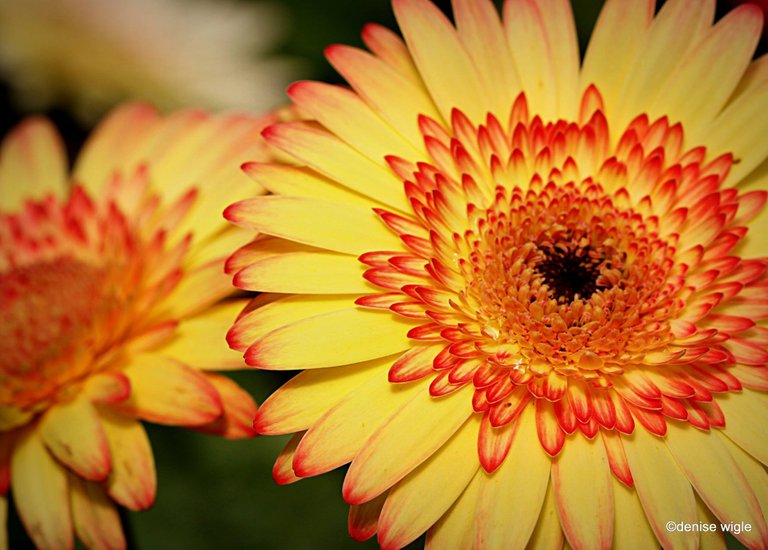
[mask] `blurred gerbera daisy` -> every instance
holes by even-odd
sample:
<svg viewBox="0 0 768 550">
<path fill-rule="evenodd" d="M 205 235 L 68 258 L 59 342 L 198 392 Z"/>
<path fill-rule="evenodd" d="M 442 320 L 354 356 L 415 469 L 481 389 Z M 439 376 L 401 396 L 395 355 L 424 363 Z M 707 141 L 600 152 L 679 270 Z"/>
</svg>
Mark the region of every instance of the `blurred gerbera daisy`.
<svg viewBox="0 0 768 550">
<path fill-rule="evenodd" d="M 95 131 L 69 177 L 60 138 L 46 119 L 27 119 L 6 138 L 0 150 L 0 462 L 0 495 L 11 489 L 16 508 L 35 545 L 46 548 L 72 547 L 73 531 L 88 548 L 125 546 L 115 503 L 133 510 L 145 509 L 154 502 L 156 483 L 152 452 L 140 420 L 190 427 L 231 438 L 254 436 L 251 424 L 256 407 L 249 395 L 227 377 L 207 371 L 244 367 L 242 359 L 225 345 L 224 334 L 244 302 L 236 298 L 222 265 L 227 251 L 248 239 L 250 233 L 230 226 L 221 217 L 222 208 L 252 183 L 237 168 L 244 158 L 267 157 L 258 135 L 269 120 L 234 116 L 211 117 L 200 111 L 184 111 L 163 118 L 146 105 L 130 105 L 116 111 Z M 0 502 L 5 516 L 6 496 Z"/>
<path fill-rule="evenodd" d="M 215 109 L 261 110 L 271 108 L 279 101 L 292 71 L 289 63 L 264 56 L 282 30 L 280 12 L 274 6 L 238 3 L 234 1 L 188 0 L 53 0 L 0 0 L 0 71 L 16 93 L 14 98 L 26 108 L 36 110 L 54 105 L 70 107 L 84 121 L 91 122 L 112 106 L 125 99 L 149 101 L 163 108 L 198 106 Z"/>
<path fill-rule="evenodd" d="M 752 549 L 768 546 L 767 408 L 768 261 L 765 257 L 768 62 L 750 62 L 763 25 L 759 8 L 745 4 L 714 24 L 714 1 L 669 0 L 655 17 L 653 0 L 606 2 L 581 67 L 570 6 L 566 0 L 506 0 L 501 22 L 490 1 L 454 0 L 456 27 L 428 0 L 394 0 L 394 10 L 406 41 L 376 25 L 367 26 L 362 37 L 373 54 L 346 46 L 331 46 L 326 54 L 353 90 L 307 81 L 289 90 L 296 104 L 318 122 L 289 122 L 266 129 L 267 140 L 306 166 L 251 163 L 245 171 L 277 195 L 245 199 L 226 210 L 228 219 L 266 235 L 233 254 L 228 265 L 238 287 L 268 292 L 244 312 L 229 333 L 230 344 L 254 367 L 274 370 L 305 369 L 262 404 L 254 424 L 261 434 L 295 433 L 273 471 L 279 483 L 320 474 L 351 461 L 343 487 L 351 535 L 362 540 L 375 534 L 383 548 L 401 548 L 426 531 L 428 547 L 561 547 L 564 539 L 574 548 L 686 548 L 722 540 L 723 534 L 669 528 L 718 521 L 750 524 L 736 537 Z"/>
</svg>

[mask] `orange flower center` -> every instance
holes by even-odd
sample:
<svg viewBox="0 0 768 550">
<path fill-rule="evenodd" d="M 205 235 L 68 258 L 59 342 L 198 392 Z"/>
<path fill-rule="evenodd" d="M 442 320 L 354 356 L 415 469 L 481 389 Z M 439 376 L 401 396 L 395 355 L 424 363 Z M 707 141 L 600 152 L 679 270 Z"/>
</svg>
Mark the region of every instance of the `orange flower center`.
<svg viewBox="0 0 768 550">
<path fill-rule="evenodd" d="M 516 344 L 526 365 L 539 360 L 555 366 L 564 374 L 579 372 L 582 376 L 591 377 L 602 362 L 621 362 L 625 354 L 638 347 L 637 336 L 652 333 L 651 341 L 642 341 L 642 348 L 659 345 L 668 337 L 669 329 L 650 331 L 648 325 L 657 322 L 656 311 L 663 322 L 676 307 L 669 297 L 673 290 L 666 281 L 673 265 L 674 248 L 659 238 L 656 227 L 631 209 L 620 209 L 601 186 L 588 180 L 581 184 L 545 185 L 535 182 L 526 192 L 518 187 L 508 192 L 497 187 L 495 202 L 479 222 L 476 230 L 466 232 L 465 239 L 471 250 L 469 257 L 459 263 L 479 316 L 491 337 Z"/>
<path fill-rule="evenodd" d="M 4 314 L 4 321 L 0 331 L 0 372 L 4 380 L 0 404 L 13 403 L 24 406 L 44 398 L 79 375 L 91 362 L 100 343 L 95 341 L 104 321 L 119 311 L 121 303 L 109 281 L 106 271 L 73 258 L 61 257 L 51 260 L 44 260 L 0 274 L 0 309 Z"/>
<path fill-rule="evenodd" d="M 739 391 L 741 384 L 728 370 L 740 364 L 763 365 L 766 355 L 759 346 L 768 336 L 748 317 L 766 318 L 768 309 L 749 307 L 745 300 L 764 288 L 768 264 L 764 259 L 743 259 L 730 254 L 746 233 L 744 225 L 765 205 L 766 193 L 739 193 L 722 185 L 734 159 L 728 154 L 709 159 L 703 146 L 684 151 L 682 126 L 640 115 L 618 136 L 611 137 L 599 92 L 592 86 L 584 94 L 578 123 L 562 120 L 547 122 L 529 115 L 524 95 L 517 99 L 506 124 L 489 114 L 484 124 L 475 125 L 459 111 L 454 111 L 449 128 L 424 116 L 419 123 L 431 161 L 414 163 L 395 156 L 387 161 L 401 179 L 412 209 L 410 218 L 379 208 L 375 212 L 402 240 L 411 253 L 369 252 L 359 258 L 369 266 L 364 278 L 389 292 L 358 298 L 357 305 L 387 309 L 422 322 L 407 332 L 415 347 L 392 364 L 389 381 L 404 382 L 433 375 L 430 393 L 437 398 L 472 383 L 474 411 L 488 414 L 491 427 L 512 423 L 530 400 L 536 403 L 540 441 L 549 454 L 558 454 L 566 435 L 578 429 L 591 439 L 602 429 L 632 433 L 635 419 L 653 434 L 665 433 L 665 417 L 687 420 L 701 429 L 723 425 L 723 416 L 713 399 L 713 392 Z"/>
<path fill-rule="evenodd" d="M 0 257 L 0 311 L 3 321 L 0 331 L 0 405 L 29 410 L 39 410 L 56 400 L 68 398 L 91 375 L 112 366 L 122 343 L 151 329 L 158 319 L 147 318 L 147 311 L 178 282 L 179 264 L 189 242 L 183 242 L 175 249 L 167 251 L 164 232 L 148 230 L 149 239 L 128 222 L 112 196 L 106 196 L 96 204 L 76 186 L 68 200 L 59 202 L 50 198 L 39 203 L 29 202 L 19 213 L 0 216 Z M 117 178 L 107 194 L 133 193 L 138 198 L 145 194 L 146 179 L 124 180 Z M 148 208 L 157 208 L 157 197 L 145 196 Z"/>
</svg>

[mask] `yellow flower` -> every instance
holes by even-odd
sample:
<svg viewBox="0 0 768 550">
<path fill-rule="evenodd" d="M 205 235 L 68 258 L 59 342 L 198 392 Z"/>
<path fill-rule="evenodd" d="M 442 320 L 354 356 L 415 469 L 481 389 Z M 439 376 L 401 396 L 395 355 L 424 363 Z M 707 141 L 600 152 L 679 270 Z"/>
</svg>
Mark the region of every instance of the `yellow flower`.
<svg viewBox="0 0 768 550">
<path fill-rule="evenodd" d="M 405 40 L 374 24 L 363 31 L 370 53 L 346 46 L 330 46 L 326 55 L 353 90 L 309 81 L 289 89 L 295 104 L 318 122 L 291 122 L 267 128 L 266 139 L 304 166 L 252 163 L 245 171 L 275 194 L 234 203 L 225 213 L 229 219 L 264 235 L 231 256 L 228 266 L 240 288 L 267 292 L 240 316 L 228 338 L 253 367 L 274 370 L 304 369 L 262 404 L 254 424 L 261 434 L 296 433 L 276 463 L 274 475 L 281 484 L 325 472 L 350 462 L 342 494 L 351 505 L 350 533 L 359 540 L 377 534 L 383 548 L 401 548 L 426 531 L 428 547 L 561 547 L 564 538 L 574 548 L 688 548 L 724 535 L 694 528 L 701 523 L 747 522 L 736 537 L 752 549 L 767 546 L 768 441 L 763 432 L 768 420 L 768 310 L 765 248 L 768 62 L 750 60 L 761 32 L 761 14 L 755 6 L 741 6 L 713 25 L 714 1 L 669 0 L 655 17 L 653 0 L 609 0 L 603 9 L 581 67 L 570 6 L 566 0 L 506 0 L 501 21 L 489 0 L 454 0 L 456 27 L 428 0 L 394 0 L 395 13 Z"/>
<path fill-rule="evenodd" d="M 293 71 L 287 62 L 264 56 L 282 31 L 280 11 L 266 4 L 249 5 L 231 0 L 24 0 L 0 0 L 0 70 L 11 85 L 15 100 L 28 109 L 37 110 L 54 105 L 71 107 L 80 118 L 92 122 L 117 103 L 127 99 L 148 101 L 163 108 L 200 107 L 219 109 L 261 110 L 271 108 L 279 101 Z"/>
<path fill-rule="evenodd" d="M 133 510 L 146 509 L 155 501 L 156 482 L 152 451 L 140 420 L 184 426 L 232 438 L 253 436 L 254 400 L 228 377 L 208 372 L 240 368 L 244 361 L 224 343 L 225 331 L 245 302 L 236 297 L 222 266 L 228 249 L 248 241 L 249 233 L 229 226 L 221 217 L 223 207 L 254 184 L 237 169 L 245 158 L 267 158 L 265 146 L 259 144 L 259 131 L 271 120 L 232 115 L 213 117 L 199 111 L 183 111 L 163 118 L 147 105 L 128 105 L 112 113 L 94 132 L 69 177 L 62 142 L 49 122 L 36 117 L 25 121 L 6 138 L 0 149 L 0 458 L 0 495 L 10 488 L 20 517 L 35 544 L 46 549 L 72 547 L 73 531 L 88 548 L 121 547 L 125 544 L 114 502 Z M 6 496 L 0 499 L 4 526 Z"/>
</svg>

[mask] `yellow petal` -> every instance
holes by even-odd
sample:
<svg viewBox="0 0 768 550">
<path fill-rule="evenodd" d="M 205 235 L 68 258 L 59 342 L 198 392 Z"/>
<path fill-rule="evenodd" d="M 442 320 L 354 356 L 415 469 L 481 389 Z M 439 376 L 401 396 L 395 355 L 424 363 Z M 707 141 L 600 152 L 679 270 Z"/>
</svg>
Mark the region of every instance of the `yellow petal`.
<svg viewBox="0 0 768 550">
<path fill-rule="evenodd" d="M 726 550 L 727 546 L 723 532 L 719 529 L 719 524 L 717 519 L 702 501 L 697 497 L 696 501 L 699 518 L 699 523 L 718 526 L 714 531 L 701 531 L 700 538 L 699 550 Z"/>
<path fill-rule="evenodd" d="M 765 436 L 764 427 L 768 425 L 768 409 L 766 405 L 768 398 L 765 393 L 751 390 L 744 388 L 741 393 L 729 393 L 718 396 L 717 403 L 723 411 L 726 421 L 726 426 L 723 433 L 764 465 L 768 465 L 768 440 Z"/>
<path fill-rule="evenodd" d="M 765 87 L 768 82 L 768 55 L 764 55 L 750 63 L 729 101 L 730 104 L 743 96 Z"/>
<path fill-rule="evenodd" d="M 31 419 L 33 415 L 31 412 L 23 410 L 13 406 L 0 406 L 0 431 L 6 431 L 25 424 Z"/>
<path fill-rule="evenodd" d="M 585 89 L 593 83 L 597 86 L 603 98 L 609 120 L 615 120 L 616 111 L 619 107 L 618 100 L 623 83 L 638 56 L 645 53 L 644 45 L 646 37 L 654 12 L 654 0 L 636 0 L 629 2 L 622 0 L 607 0 L 600 14 L 591 36 L 585 56 L 581 73 L 581 88 Z"/>
<path fill-rule="evenodd" d="M 273 435 L 290 433 L 307 429 L 345 396 L 379 373 L 387 371 L 396 358 L 393 356 L 341 367 L 302 371 L 270 395 L 258 410 L 254 424 L 259 433 Z"/>
<path fill-rule="evenodd" d="M 316 250 L 293 252 L 262 259 L 239 271 L 234 278 L 234 284 L 241 289 L 263 292 L 316 294 L 368 294 L 376 292 L 378 288 L 362 277 L 367 267 L 353 256 Z"/>
<path fill-rule="evenodd" d="M 370 207 L 366 209 L 312 198 L 276 196 L 250 198 L 227 208 L 225 215 L 233 222 L 256 230 L 263 233 L 330 250 L 358 255 L 371 250 L 402 250 L 403 245 L 395 234 L 387 228 Z"/>
<path fill-rule="evenodd" d="M 663 440 L 648 433 L 641 427 L 636 427 L 631 437 L 622 438 L 623 445 L 641 504 L 652 528 L 662 546 L 672 548 L 696 548 L 698 541 L 698 533 L 688 533 L 677 531 L 670 532 L 666 528 L 666 522 L 671 521 L 695 524 L 697 517 L 695 499 L 690 483 L 665 446 Z"/>
<path fill-rule="evenodd" d="M 380 370 L 343 398 L 318 419 L 307 432 L 298 449 L 294 461 L 294 468 L 297 474 L 306 477 L 324 473 L 351 461 L 366 441 L 393 413 L 401 408 L 413 397 L 416 392 L 427 391 L 428 378 L 413 383 L 401 384 L 392 384 L 388 382 L 387 375 L 388 368 Z M 389 366 L 395 361 L 393 357 L 389 362 Z"/>
<path fill-rule="evenodd" d="M 195 235 L 196 241 L 185 259 L 185 267 L 192 270 L 203 266 L 215 260 L 223 261 L 235 250 L 245 245 L 253 239 L 253 235 L 251 231 L 230 225 L 226 229 L 207 239 L 202 241 L 198 240 L 199 235 Z"/>
<path fill-rule="evenodd" d="M 457 108 L 464 112 L 473 122 L 480 122 L 487 113 L 488 99 L 480 84 L 479 75 L 447 17 L 433 4 L 425 0 L 414 0 L 408 1 L 394 0 L 393 6 L 399 26 L 415 62 L 430 94 L 445 120 L 450 120 L 452 109 Z"/>
<path fill-rule="evenodd" d="M 348 308 L 352 305 L 357 296 L 305 296 L 297 296 L 281 297 L 266 304 L 259 303 L 260 307 L 254 307 L 239 318 L 227 335 L 227 339 L 231 347 L 240 351 L 244 351 L 256 340 L 277 329 L 304 319 Z M 268 298 L 272 299 L 275 295 L 263 294 L 254 300 L 260 302 Z"/>
<path fill-rule="evenodd" d="M 126 542 L 122 530 L 119 515 L 113 503 L 107 496 L 101 486 L 93 482 L 83 480 L 73 475 L 69 476 L 71 502 L 75 531 L 79 539 L 89 549 L 113 549 L 126 547 Z"/>
<path fill-rule="evenodd" d="M 614 507 L 610 468 L 601 438 L 588 439 L 578 434 L 568 440 L 554 461 L 552 467 L 552 478 L 558 511 L 564 533 L 570 544 L 576 548 L 610 548 L 613 535 Z"/>
<path fill-rule="evenodd" d="M 406 45 L 399 35 L 383 26 L 371 22 L 363 28 L 362 37 L 365 44 L 376 56 L 404 76 L 408 78 L 419 86 L 423 85 L 410 53 Z"/>
<path fill-rule="evenodd" d="M 357 206 L 367 210 L 374 206 L 383 207 L 384 204 L 373 199 L 350 190 L 308 168 L 296 166 L 259 163 L 248 163 L 243 166 L 243 170 L 255 181 L 275 195 L 312 198 L 345 205 Z"/>
<path fill-rule="evenodd" d="M 440 121 L 440 115 L 422 82 L 417 83 L 383 61 L 368 53 L 355 48 L 344 46 L 332 46 L 325 51 L 330 62 L 367 104 L 390 124 L 414 146 L 419 149 L 423 146 L 423 137 L 418 125 L 418 115 L 421 114 Z"/>
<path fill-rule="evenodd" d="M 401 481 L 395 485 L 385 503 L 378 522 L 379 542 L 383 548 L 400 548 L 412 542 L 438 520 L 451 506 L 461 494 L 480 467 L 479 461 L 475 459 L 480 421 L 480 415 L 473 415 L 442 447 Z"/>
<path fill-rule="evenodd" d="M 721 442 L 726 448 L 732 457 L 737 463 L 742 473 L 743 473 L 756 497 L 765 515 L 768 510 L 768 474 L 763 466 L 756 460 L 735 443 L 723 435 L 722 432 L 717 431 L 716 433 Z"/>
<path fill-rule="evenodd" d="M 545 498 L 539 516 L 538 521 L 528 543 L 528 547 L 544 550 L 559 550 L 563 548 L 564 538 L 559 518 L 557 512 L 555 498 L 552 483 L 549 483 Z"/>
<path fill-rule="evenodd" d="M 343 485 L 343 497 L 351 504 L 358 504 L 372 499 L 391 487 L 440 448 L 472 414 L 471 395 L 473 389 L 471 385 L 441 398 L 433 398 L 426 392 L 420 392 L 372 435 L 350 465 Z"/>
<path fill-rule="evenodd" d="M 234 274 L 264 259 L 277 257 L 286 254 L 298 252 L 319 252 L 318 248 L 302 244 L 297 242 L 284 239 L 263 234 L 259 234 L 251 242 L 235 251 L 227 260 L 225 265 L 225 269 L 228 274 Z"/>
<path fill-rule="evenodd" d="M 301 479 L 294 473 L 292 465 L 295 451 L 305 432 L 302 431 L 295 434 L 289 439 L 286 445 L 280 453 L 274 464 L 272 472 L 273 478 L 277 484 L 282 485 L 293 483 Z"/>
<path fill-rule="evenodd" d="M 109 443 L 113 467 L 106 484 L 106 490 L 111 498 L 131 510 L 141 510 L 149 508 L 154 502 L 156 491 L 156 477 L 154 461 L 149 441 L 141 423 L 129 417 L 102 410 L 102 421 Z"/>
<path fill-rule="evenodd" d="M 369 540 L 378 530 L 378 524 L 381 511 L 389 493 L 386 492 L 376 498 L 363 504 L 350 506 L 348 517 L 348 530 L 353 539 L 360 541 Z"/>
<path fill-rule="evenodd" d="M 289 87 L 289 95 L 300 108 L 369 159 L 384 167 L 388 166 L 385 159 L 386 155 L 394 155 L 412 160 L 425 157 L 425 150 L 416 148 L 386 122 L 355 94 L 348 89 L 319 82 L 299 82 Z"/>
<path fill-rule="evenodd" d="M 8 134 L 0 147 L 0 210 L 15 211 L 27 200 L 40 200 L 49 194 L 62 199 L 67 193 L 67 161 L 64 146 L 57 132 L 51 123 L 44 118 L 32 117 L 21 123 Z"/>
<path fill-rule="evenodd" d="M 509 111 L 521 89 L 514 63 L 497 11 L 493 4 L 487 0 L 456 0 L 453 4 L 455 19 L 460 40 L 477 69 L 482 87 L 489 97 L 488 111 L 495 113 L 503 119 Z"/>
<path fill-rule="evenodd" d="M 45 413 L 39 425 L 40 434 L 44 442 L 54 456 L 81 476 L 93 480 L 104 480 L 112 467 L 107 440 L 96 410 L 86 396 L 81 396 L 69 402 L 56 404 Z"/>
<path fill-rule="evenodd" d="M 473 547 L 474 539 L 474 532 L 473 528 L 478 500 L 481 486 L 484 479 L 482 471 L 478 471 L 475 476 L 455 503 L 429 530 L 427 534 L 425 546 L 427 550 L 461 549 Z"/>
<path fill-rule="evenodd" d="M 123 371 L 131 383 L 131 396 L 125 401 L 118 404 L 120 408 L 146 420 L 171 425 L 182 425 L 186 426 L 204 424 L 215 420 L 222 412 L 221 397 L 203 374 L 182 364 L 159 355 L 144 354 L 133 357 Z"/>
<path fill-rule="evenodd" d="M 365 310 L 360 308 L 348 308 L 297 321 L 272 331 L 255 342 L 246 352 L 246 360 L 250 365 L 271 370 L 284 370 L 318 368 L 355 363 L 389 355 L 406 349 L 412 344 L 406 335 L 412 324 L 387 312 Z"/>
<path fill-rule="evenodd" d="M 8 542 L 7 517 L 8 509 L 8 503 L 7 496 L 4 494 L 0 496 L 0 550 L 8 550 L 9 547 Z"/>
<path fill-rule="evenodd" d="M 240 354 L 229 348 L 225 339 L 228 330 L 247 302 L 246 300 L 233 300 L 218 305 L 206 311 L 203 315 L 182 321 L 177 327 L 172 340 L 167 344 L 153 350 L 158 353 L 198 369 L 217 370 L 239 369 L 246 366 Z"/>
<path fill-rule="evenodd" d="M 191 208 L 173 229 L 172 235 L 184 236 L 192 233 L 196 239 L 207 240 L 230 227 L 229 223 L 223 218 L 222 213 L 229 205 L 245 196 L 262 194 L 266 191 L 256 186 L 251 179 L 239 169 L 234 175 L 224 181 L 216 181 L 215 176 L 202 175 L 200 180 L 191 180 L 185 189 L 190 189 L 193 185 L 197 185 L 198 194 Z M 234 165 L 239 167 L 248 157 L 238 160 Z"/>
<path fill-rule="evenodd" d="M 257 187 L 249 177 L 239 168 L 245 161 L 266 160 L 261 134 L 264 124 L 260 119 L 239 115 L 212 118 L 204 126 L 205 132 L 191 150 L 185 152 L 186 158 L 164 157 L 151 165 L 152 179 L 158 183 L 158 188 L 166 197 L 169 189 L 178 189 L 179 194 L 196 185 L 199 193 L 192 209 L 181 221 L 176 230 L 177 234 L 183 235 L 190 231 L 198 238 L 207 238 L 227 225 L 220 214 L 228 205 L 244 196 L 263 193 L 264 189 Z"/>
<path fill-rule="evenodd" d="M 672 0 L 663 6 L 646 34 L 641 53 L 634 58 L 629 72 L 624 80 L 618 103 L 619 111 L 615 118 L 611 117 L 610 121 L 619 128 L 623 128 L 639 113 L 647 112 L 652 101 L 658 96 L 666 81 L 672 76 L 687 52 L 701 38 L 713 19 L 714 15 L 714 0 Z M 655 111 L 648 114 L 652 119 L 668 114 L 674 122 L 678 120 L 676 113 Z M 610 48 L 617 48 L 615 44 L 606 46 Z M 624 32 L 620 26 L 616 31 Z"/>
<path fill-rule="evenodd" d="M 627 487 L 611 475 L 614 497 L 615 516 L 613 546 L 617 548 L 647 548 L 658 547 L 658 543 L 653 531 L 650 526 L 635 489 Z"/>
<path fill-rule="evenodd" d="M 579 65 L 578 48 L 574 22 L 570 4 L 563 0 L 511 0 L 504 5 L 504 23 L 507 37 L 522 85 L 532 110 L 546 121 L 560 118 L 573 119 L 577 113 L 578 96 L 572 92 L 578 87 L 578 71 Z"/>
<path fill-rule="evenodd" d="M 521 548 L 525 546 L 534 531 L 548 487 L 551 467 L 551 460 L 538 443 L 536 432 L 535 411 L 534 406 L 527 406 L 521 416 L 508 455 L 498 470 L 492 474 L 480 473 L 484 478 L 481 488 L 476 515 L 475 534 L 475 546 L 489 548 L 508 547 Z"/>
<path fill-rule="evenodd" d="M 226 376 L 209 373 L 205 373 L 206 378 L 219 394 L 222 404 L 222 414 L 211 423 L 199 426 L 194 429 L 231 439 L 236 439 L 256 436 L 256 432 L 253 426 L 253 420 L 256 414 L 257 406 L 251 395 L 242 388 L 234 381 Z"/>
<path fill-rule="evenodd" d="M 39 548 L 72 548 L 73 532 L 68 493 L 67 473 L 62 466 L 58 464 L 45 447 L 34 426 L 26 430 L 18 437 L 11 459 L 11 481 L 15 506 L 30 538 Z"/>
<path fill-rule="evenodd" d="M 347 145 L 331 133 L 304 123 L 283 123 L 269 128 L 263 134 L 269 142 L 324 175 L 357 192 L 370 197 L 401 211 L 408 211 L 410 207 L 402 188 L 402 181 L 390 170 L 371 161 Z"/>
<path fill-rule="evenodd" d="M 525 0 L 510 0 L 504 4 L 504 29 L 511 53 L 514 60 L 522 89 L 526 94 L 529 107 L 545 121 L 557 120 L 558 111 L 558 96 L 553 54 L 548 39 L 546 26 L 544 22 L 544 15 L 536 2 Z"/>
<path fill-rule="evenodd" d="M 670 421 L 667 425 L 667 434 L 666 443 L 672 454 L 702 499 L 718 518 L 724 523 L 745 521 L 752 525 L 752 530 L 735 536 L 746 545 L 756 547 L 768 541 L 768 531 L 760 504 L 750 487 L 748 481 L 726 447 L 714 433 L 703 433 L 689 424 Z"/>
<path fill-rule="evenodd" d="M 760 36 L 762 18 L 759 8 L 743 6 L 730 12 L 695 45 L 675 70 L 650 107 L 650 113 L 669 114 L 673 120 L 683 122 L 686 134 L 694 143 L 706 139 L 706 135 L 699 134 L 722 108 L 740 80 L 750 61 Z"/>
<path fill-rule="evenodd" d="M 729 185 L 736 185 L 762 164 L 768 155 L 768 145 L 762 138 L 768 131 L 768 117 L 763 116 L 768 106 L 768 91 L 764 86 L 744 94 L 726 107 L 702 133 L 707 135 L 705 143 L 716 154 L 732 152 L 738 163 L 732 165 L 727 178 Z M 758 189 L 765 189 L 764 180 L 758 180 Z M 750 233 L 755 230 L 751 226 Z"/>
<path fill-rule="evenodd" d="M 83 393 L 95 404 L 115 403 L 127 399 L 130 394 L 130 383 L 126 376 L 118 371 L 102 371 L 97 374 L 90 376 L 83 385 Z"/>
<path fill-rule="evenodd" d="M 163 118 L 158 118 L 156 124 L 148 124 L 147 132 L 131 139 L 131 133 L 117 127 L 117 121 L 112 118 L 119 120 L 121 111 L 141 110 L 146 107 L 139 105 L 120 108 L 109 116 L 97 131 L 107 134 L 108 126 L 113 125 L 114 138 L 121 147 L 119 156 L 112 159 L 116 169 L 125 170 L 143 163 L 154 165 L 161 161 L 168 151 L 179 147 L 182 142 L 203 129 L 209 119 L 209 115 L 202 109 L 185 109 L 176 111 Z M 175 190 L 168 196 L 179 196 L 180 190 Z M 96 143 L 102 143 L 109 140 L 102 136 Z M 94 146 L 89 141 L 88 146 Z M 147 115 L 148 120 L 153 118 Z"/>
<path fill-rule="evenodd" d="M 234 114 L 207 117 L 177 138 L 158 144 L 159 148 L 153 151 L 151 162 L 153 179 L 162 185 L 161 191 L 170 200 L 182 194 L 193 184 L 200 184 L 200 189 L 206 199 L 216 203 L 221 198 L 232 200 L 237 194 L 237 187 L 241 191 L 258 191 L 243 175 L 239 167 L 244 161 L 265 160 L 260 132 L 272 121 L 272 117 L 260 118 Z M 173 123 L 166 117 L 158 128 L 162 131 L 164 126 Z"/>
<path fill-rule="evenodd" d="M 578 88 L 580 63 L 580 56 L 575 24 L 571 4 L 568 0 L 537 0 L 538 7 L 543 16 L 543 22 L 555 75 L 558 106 L 558 116 L 567 120 L 572 120 L 577 117 L 579 108 L 578 95 L 572 92 Z"/>
<path fill-rule="evenodd" d="M 96 196 L 119 166 L 119 162 L 131 151 L 154 129 L 159 119 L 157 111 L 148 105 L 140 104 L 130 104 L 115 110 L 101 122 L 83 147 L 74 168 L 74 179 L 84 185 L 88 191 Z"/>
<path fill-rule="evenodd" d="M 218 260 L 186 272 L 179 283 L 163 301 L 155 306 L 160 311 L 164 313 L 165 317 L 174 319 L 185 318 L 202 312 L 221 299 L 233 293 L 230 277 L 224 272 L 224 262 Z"/>
</svg>

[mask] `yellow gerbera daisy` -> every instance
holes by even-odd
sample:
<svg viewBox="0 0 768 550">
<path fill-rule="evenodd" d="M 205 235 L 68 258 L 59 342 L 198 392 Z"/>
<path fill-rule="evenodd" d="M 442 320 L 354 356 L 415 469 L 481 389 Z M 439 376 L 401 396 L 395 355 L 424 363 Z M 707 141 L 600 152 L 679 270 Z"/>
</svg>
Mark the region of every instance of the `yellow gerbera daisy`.
<svg viewBox="0 0 768 550">
<path fill-rule="evenodd" d="M 383 548 L 400 548 L 427 531 L 427 545 L 436 548 L 562 547 L 564 537 L 573 548 L 687 548 L 724 535 L 683 526 L 737 521 L 750 525 L 735 536 L 752 549 L 768 546 L 768 487 L 767 464 L 768 384 L 768 261 L 765 256 L 768 61 L 750 62 L 763 25 L 759 8 L 742 5 L 714 24 L 714 0 L 669 0 L 655 16 L 653 0 L 609 0 L 603 9 L 581 67 L 570 6 L 566 0 L 506 0 L 501 21 L 489 0 L 453 0 L 456 27 L 428 0 L 394 0 L 394 10 L 405 40 L 373 24 L 362 35 L 372 53 L 345 46 L 330 46 L 326 55 L 353 90 L 309 81 L 289 89 L 294 102 L 317 121 L 277 124 L 264 131 L 268 140 L 304 166 L 251 163 L 245 171 L 275 194 L 235 203 L 225 213 L 230 220 L 266 235 L 233 254 L 228 265 L 238 287 L 268 292 L 242 313 L 228 337 L 253 367 L 275 370 L 303 369 L 260 407 L 254 426 L 263 434 L 296 433 L 274 466 L 278 483 L 319 474 L 350 462 L 343 489 L 352 537 L 364 539 L 376 533 Z"/>
<path fill-rule="evenodd" d="M 271 119 L 230 116 L 211 117 L 200 111 L 184 111 L 163 118 L 147 105 L 131 105 L 117 110 L 97 129 L 68 177 L 63 145 L 49 121 L 37 118 L 26 120 L 7 137 L 0 148 L 0 458 L 0 495 L 10 488 L 21 519 L 35 544 L 46 549 L 72 547 L 73 531 L 88 548 L 121 547 L 125 544 L 114 502 L 133 510 L 146 509 L 154 502 L 156 481 L 152 452 L 140 420 L 186 426 L 233 438 L 253 436 L 252 421 L 256 408 L 252 398 L 228 378 L 208 371 L 240 368 L 244 361 L 225 345 L 224 333 L 245 302 L 231 297 L 233 289 L 222 268 L 226 251 L 247 241 L 250 233 L 227 225 L 220 211 L 251 183 L 237 168 L 244 158 L 268 158 L 258 134 Z M 1 497 L 0 547 L 5 537 L 6 496 Z"/>
</svg>

